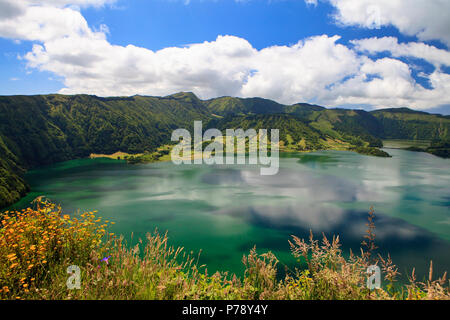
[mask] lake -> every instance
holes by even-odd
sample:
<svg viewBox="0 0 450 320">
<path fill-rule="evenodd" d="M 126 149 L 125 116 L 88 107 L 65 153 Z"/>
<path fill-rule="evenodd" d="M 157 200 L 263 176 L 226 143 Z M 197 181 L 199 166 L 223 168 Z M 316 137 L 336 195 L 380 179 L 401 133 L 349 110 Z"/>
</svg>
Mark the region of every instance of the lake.
<svg viewBox="0 0 450 320">
<path fill-rule="evenodd" d="M 33 191 L 14 206 L 18 208 L 25 206 L 38 195 L 45 195 L 56 203 L 60 203 L 66 213 L 82 210 L 97 210 L 102 217 L 117 222 L 110 231 L 124 236 L 129 242 L 133 231 L 134 239 L 141 238 L 156 228 L 163 232 L 168 230 L 171 244 L 184 246 L 188 252 L 202 250 L 200 262 L 208 265 L 208 273 L 218 270 L 228 270 L 242 275 L 241 259 L 255 244 L 259 252 L 272 250 L 279 259 L 282 267 L 295 267 L 288 242 L 291 236 L 308 237 L 310 230 L 319 238 L 323 232 L 328 236 L 339 233 L 345 254 L 351 249 L 358 252 L 366 227 L 367 212 L 372 205 L 376 213 L 376 241 L 381 253 L 389 252 L 402 274 L 409 273 L 414 266 L 419 275 L 425 275 L 431 259 L 436 272 L 450 271 L 450 160 L 423 153 L 386 149 L 393 157 L 381 158 L 366 156 L 350 152 L 332 151 L 298 154 L 281 154 L 279 174 L 272 176 L 261 176 L 258 166 L 239 166 L 175 165 L 169 162 L 148 164 L 130 165 L 122 161 L 106 159 L 82 159 L 62 163 L 28 172 L 27 177 Z"/>
</svg>

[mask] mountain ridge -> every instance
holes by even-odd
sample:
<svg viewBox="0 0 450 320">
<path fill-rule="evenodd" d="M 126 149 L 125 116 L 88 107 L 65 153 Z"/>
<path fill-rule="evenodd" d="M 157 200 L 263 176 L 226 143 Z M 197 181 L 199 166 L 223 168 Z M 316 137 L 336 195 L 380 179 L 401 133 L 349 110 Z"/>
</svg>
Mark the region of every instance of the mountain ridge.
<svg viewBox="0 0 450 320">
<path fill-rule="evenodd" d="M 445 117 L 445 118 L 450 117 L 450 115 L 443 114 L 438 112 L 429 112 L 422 110 L 417 110 L 406 107 L 400 107 L 396 108 L 390 107 L 380 109 L 376 109 L 368 111 L 363 109 L 355 108 L 327 107 L 315 104 L 304 102 L 299 102 L 292 104 L 282 104 L 270 99 L 258 97 L 245 97 L 223 96 L 207 99 L 201 99 L 194 93 L 190 91 L 181 91 L 179 92 L 164 96 L 158 96 L 137 94 L 129 96 L 100 96 L 93 94 L 63 94 L 59 93 L 41 94 L 19 95 L 0 95 L 0 98 L 7 97 L 36 97 L 55 96 L 72 97 L 83 96 L 96 98 L 106 100 L 129 100 L 135 97 L 169 99 L 188 95 L 194 97 L 200 101 L 205 102 L 226 98 L 245 100 L 258 99 L 270 101 L 276 104 L 287 107 L 300 106 L 305 106 L 316 107 L 317 109 L 338 110 L 362 111 L 369 113 L 378 113 L 383 111 L 397 113 L 416 113 L 433 115 Z"/>
</svg>

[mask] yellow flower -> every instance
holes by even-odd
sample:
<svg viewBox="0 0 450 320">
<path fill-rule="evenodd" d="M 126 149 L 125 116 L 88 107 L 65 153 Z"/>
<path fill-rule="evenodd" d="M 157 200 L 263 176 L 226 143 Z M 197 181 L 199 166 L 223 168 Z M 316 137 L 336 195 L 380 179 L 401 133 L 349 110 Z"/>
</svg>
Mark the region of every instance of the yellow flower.
<svg viewBox="0 0 450 320">
<path fill-rule="evenodd" d="M 18 264 L 19 263 L 14 263 L 10 266 L 10 270 L 11 269 L 17 266 Z"/>
<path fill-rule="evenodd" d="M 45 264 L 48 262 L 45 260 L 43 260 L 42 263 Z"/>
</svg>

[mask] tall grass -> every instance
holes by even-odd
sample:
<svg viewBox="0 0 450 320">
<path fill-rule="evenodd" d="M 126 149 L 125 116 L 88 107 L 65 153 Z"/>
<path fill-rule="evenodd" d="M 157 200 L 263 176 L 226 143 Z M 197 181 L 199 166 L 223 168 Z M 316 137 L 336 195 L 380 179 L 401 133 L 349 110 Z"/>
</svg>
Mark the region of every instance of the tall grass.
<svg viewBox="0 0 450 320">
<path fill-rule="evenodd" d="M 254 247 L 242 260 L 246 270 L 242 278 L 223 272 L 209 275 L 206 266 L 199 266 L 197 257 L 186 253 L 183 248 L 176 248 L 168 244 L 167 234 L 161 234 L 156 231 L 132 248 L 126 246 L 122 237 L 107 233 L 106 229 L 109 222 L 97 217 L 95 212 L 87 212 L 70 217 L 61 213 L 61 208 L 43 199 L 37 199 L 33 207 L 19 212 L 5 212 L 1 218 L 0 239 L 0 299 L 205 299 L 209 300 L 220 299 L 450 299 L 449 284 L 445 277 L 434 279 L 431 265 L 428 282 L 417 282 L 413 270 L 409 284 L 401 286 L 393 285 L 398 274 L 397 269 L 389 257 L 375 256 L 374 211 L 370 210 L 367 236 L 360 253 L 344 259 L 338 237 L 314 239 L 312 235 L 306 240 L 294 236 L 290 242 L 292 253 L 305 268 L 291 271 L 282 279 L 277 278 L 277 257 L 270 252 L 259 254 Z M 366 287 L 367 267 L 371 264 L 378 264 L 383 271 L 384 280 L 389 284 L 381 289 L 370 290 Z M 66 283 L 69 276 L 66 268 L 71 265 L 78 265 L 81 270 L 81 289 L 68 289 Z"/>
</svg>

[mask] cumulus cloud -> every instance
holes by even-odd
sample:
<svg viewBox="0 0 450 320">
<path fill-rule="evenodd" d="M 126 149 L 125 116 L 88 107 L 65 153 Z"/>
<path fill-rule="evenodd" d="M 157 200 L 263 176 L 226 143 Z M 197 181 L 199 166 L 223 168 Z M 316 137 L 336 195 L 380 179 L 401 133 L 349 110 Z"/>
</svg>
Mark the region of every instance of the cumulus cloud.
<svg viewBox="0 0 450 320">
<path fill-rule="evenodd" d="M 391 25 L 395 27 L 401 32 L 407 35 L 416 36 L 421 40 L 440 40 L 448 46 L 450 45 L 450 21 L 448 14 L 450 11 L 450 1 L 444 0 L 323 0 L 332 4 L 336 9 L 335 20 L 344 25 L 354 25 L 369 28 Z M 307 3 L 311 0 L 305 0 Z"/>
<path fill-rule="evenodd" d="M 398 60 L 389 58 L 383 58 L 375 61 L 368 59 L 363 64 L 358 73 L 348 80 L 344 82 L 336 84 L 324 98 L 334 102 L 336 104 L 362 104 L 369 103 L 378 108 L 396 106 L 407 106 L 419 109 L 426 109 L 430 108 L 434 105 L 447 104 L 450 100 L 445 97 L 450 87 L 450 75 L 435 70 L 428 78 L 433 88 L 430 90 L 423 87 L 415 82 L 411 75 L 411 71 L 408 65 Z"/>
<path fill-rule="evenodd" d="M 42 6 L 30 6 L 22 13 L 12 18 L 8 18 L 0 20 L 0 36 L 8 38 L 45 42 L 66 37 L 82 36 L 88 38 L 99 37 L 103 37 L 104 33 L 98 33 L 92 32 L 84 18 L 79 11 L 74 10 L 71 8 L 62 8 Z"/>
<path fill-rule="evenodd" d="M 22 3 L 10 0 L 0 0 L 0 19 L 2 19 L 13 18 L 22 14 L 25 12 L 25 7 Z"/>
<path fill-rule="evenodd" d="M 422 43 L 412 42 L 399 44 L 398 39 L 393 37 L 374 38 L 373 38 L 350 41 L 352 42 L 358 50 L 365 52 L 371 53 L 371 54 L 383 52 L 389 52 L 394 57 L 411 57 L 425 60 L 437 67 L 446 66 L 450 66 L 450 52 L 446 50 L 436 48 L 436 47 Z"/>
<path fill-rule="evenodd" d="M 242 96 L 268 96 L 280 102 L 289 103 L 319 99 L 328 86 L 340 81 L 350 74 L 357 72 L 361 62 L 355 53 L 345 46 L 335 43 L 341 38 L 337 36 L 331 37 L 324 35 L 310 38 L 291 46 L 277 46 L 266 48 L 256 53 L 253 59 L 251 59 L 253 72 L 251 76 L 243 86 L 241 92 Z"/>
<path fill-rule="evenodd" d="M 65 87 L 59 92 L 67 94 L 84 93 L 109 96 L 142 94 L 147 95 L 166 95 L 181 91 L 192 91 L 202 98 L 208 98 L 226 95 L 246 97 L 260 96 L 288 104 L 306 101 L 331 106 L 350 104 L 372 105 L 376 107 L 407 107 L 426 109 L 449 103 L 450 76 L 442 71 L 440 67 L 448 64 L 448 52 L 420 43 L 399 44 L 396 38 L 360 39 L 347 46 L 339 42 L 341 37 L 324 35 L 311 37 L 289 46 L 274 46 L 257 50 L 245 39 L 229 35 L 219 36 L 214 41 L 192 44 L 182 47 L 171 47 L 156 51 L 132 45 L 122 46 L 111 44 L 107 39 L 105 26 L 97 31 L 93 30 L 79 11 L 67 5 L 100 5 L 110 2 L 92 0 L 59 2 L 61 6 L 51 6 L 50 0 L 41 5 L 24 5 L 14 18 L 0 20 L 0 36 L 15 39 L 34 41 L 33 49 L 22 57 L 27 64 L 28 68 L 51 72 L 63 79 Z M 412 56 L 427 60 L 437 68 L 430 74 L 425 75 L 433 89 L 426 89 L 416 82 L 412 75 L 411 66 L 397 59 L 403 56 Z M 391 51 L 391 58 L 377 59 L 370 55 L 387 49 Z"/>
</svg>

